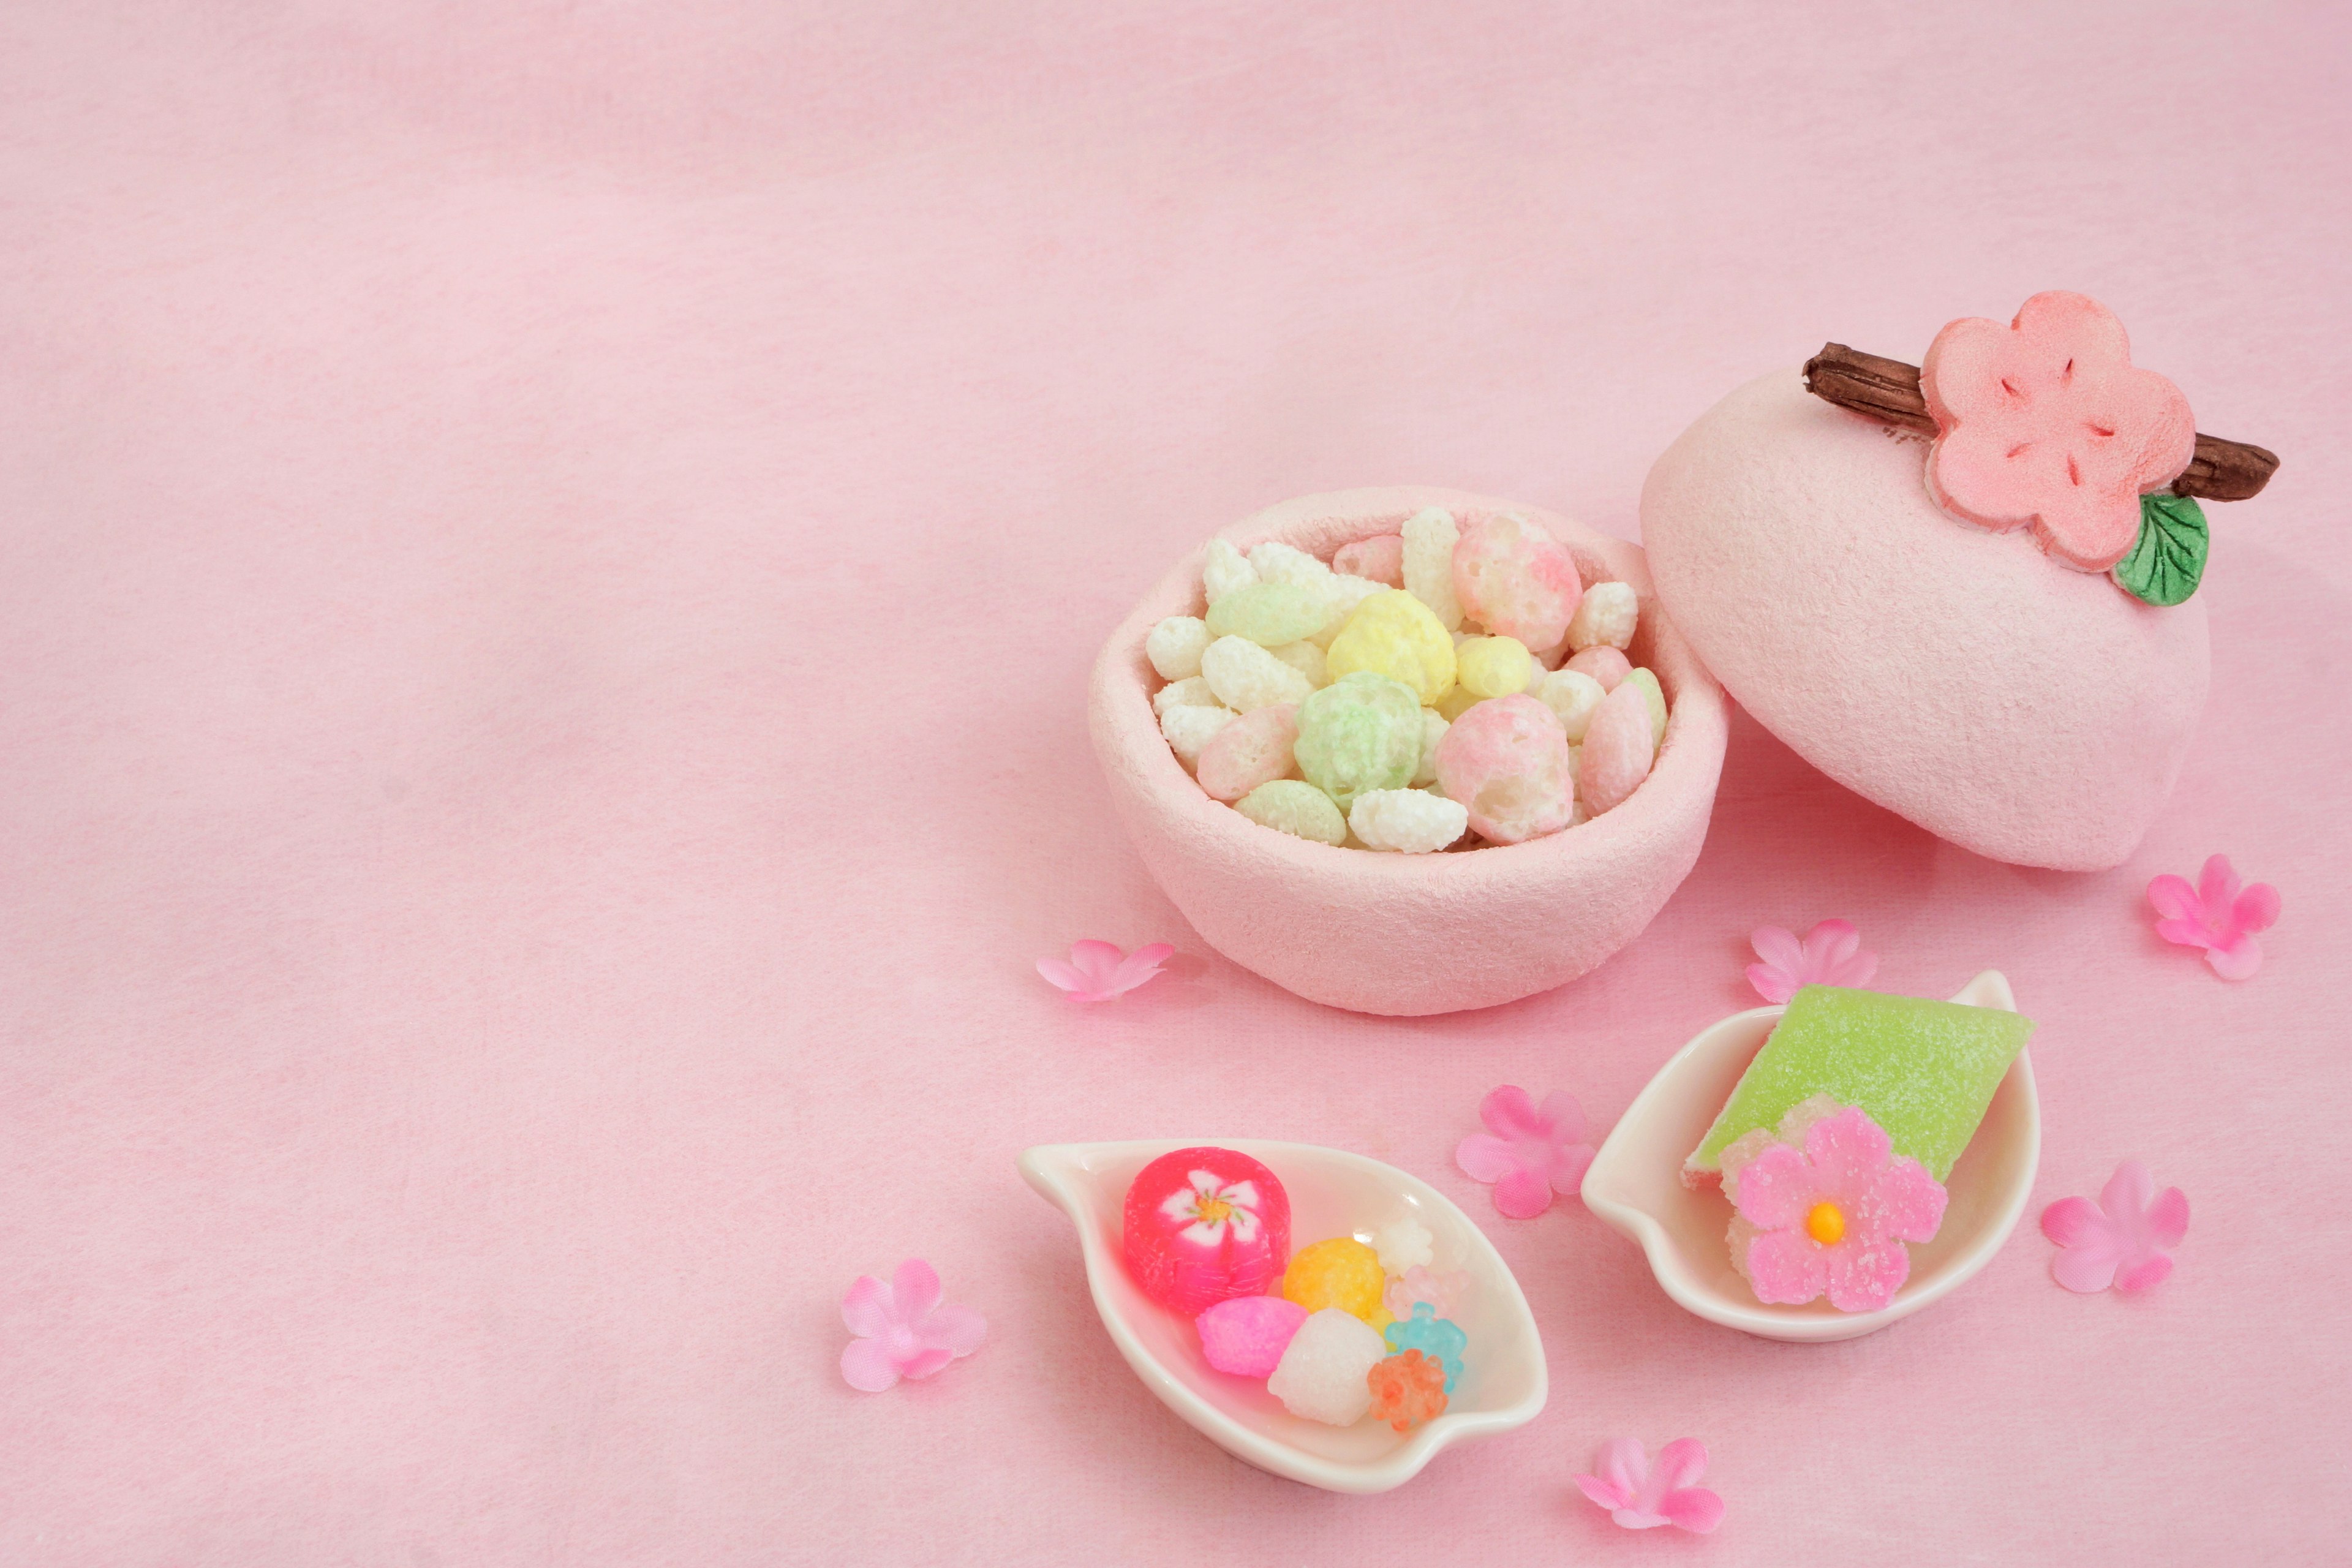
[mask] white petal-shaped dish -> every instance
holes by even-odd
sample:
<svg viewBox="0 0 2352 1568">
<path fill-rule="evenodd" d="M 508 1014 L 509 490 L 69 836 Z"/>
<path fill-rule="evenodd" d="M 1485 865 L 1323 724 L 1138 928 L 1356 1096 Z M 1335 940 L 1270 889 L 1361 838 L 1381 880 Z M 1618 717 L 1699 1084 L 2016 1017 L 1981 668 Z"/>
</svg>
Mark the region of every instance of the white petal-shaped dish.
<svg viewBox="0 0 2352 1568">
<path fill-rule="evenodd" d="M 1336 1492 L 1385 1491 L 1412 1478 L 1448 1444 L 1512 1430 L 1538 1415 L 1548 1395 L 1547 1364 L 1536 1324 L 1514 1276 L 1482 1232 L 1452 1202 L 1415 1177 L 1368 1158 L 1319 1146 L 1257 1141 L 1189 1139 L 1033 1147 L 1020 1155 L 1019 1169 L 1033 1188 L 1068 1215 L 1076 1229 L 1095 1306 L 1113 1341 L 1141 1381 L 1184 1420 L 1233 1455 L 1270 1473 Z M 1475 1292 L 1455 1319 L 1469 1336 L 1465 1368 L 1444 1414 L 1402 1436 L 1370 1417 L 1343 1429 L 1291 1415 L 1260 1381 L 1219 1373 L 1206 1363 L 1193 1322 L 1148 1300 L 1133 1281 L 1122 1255 L 1123 1203 L 1129 1184 L 1146 1163 L 1169 1151 L 1205 1144 L 1234 1149 L 1263 1162 L 1279 1177 L 1291 1200 L 1293 1247 L 1344 1234 L 1367 1240 L 1380 1226 L 1410 1215 L 1433 1233 L 1433 1268 L 1468 1272 Z"/>
<path fill-rule="evenodd" d="M 1715 1183 L 1695 1190 L 1682 1184 L 1681 1171 L 1784 1009 L 1771 1005 L 1733 1015 L 1698 1034 L 1656 1074 L 1613 1128 L 1584 1176 L 1582 1200 L 1601 1219 L 1643 1246 L 1658 1283 L 1682 1307 L 1702 1318 L 1762 1337 L 1804 1343 L 1839 1341 L 1871 1333 L 1939 1300 L 1980 1269 L 2006 1241 L 2026 1206 L 2038 1163 L 2041 1133 L 2038 1100 L 2029 1055 L 2021 1050 L 1998 1088 L 1977 1133 L 1950 1173 L 1945 1219 L 1933 1241 L 1913 1247 L 1910 1278 L 1887 1307 L 1870 1313 L 1842 1313 L 1822 1300 L 1803 1307 L 1761 1304 L 1731 1264 L 1726 1238 L 1733 1210 Z M 1951 999 L 1959 1004 L 2016 1011 L 2006 977 L 1987 970 Z"/>
</svg>

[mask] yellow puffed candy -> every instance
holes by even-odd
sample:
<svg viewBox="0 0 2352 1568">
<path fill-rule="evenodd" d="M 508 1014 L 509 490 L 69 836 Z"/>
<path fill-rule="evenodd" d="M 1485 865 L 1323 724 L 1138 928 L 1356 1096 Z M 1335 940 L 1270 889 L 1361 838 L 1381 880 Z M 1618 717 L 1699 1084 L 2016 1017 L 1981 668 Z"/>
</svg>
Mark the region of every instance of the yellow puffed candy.
<svg viewBox="0 0 2352 1568">
<path fill-rule="evenodd" d="M 1456 664 L 1453 638 L 1428 607 L 1412 595 L 1401 590 L 1386 590 L 1366 596 L 1331 643 L 1326 664 L 1332 681 L 1362 669 L 1391 677 L 1413 689 L 1423 706 L 1433 705 L 1455 686 Z"/>
<path fill-rule="evenodd" d="M 1461 717 L 1462 713 L 1486 699 L 1458 683 L 1435 704 L 1434 710 L 1449 725 Z"/>
<path fill-rule="evenodd" d="M 1455 647 L 1458 685 L 1474 692 L 1481 700 L 1523 692 L 1528 687 L 1532 661 L 1525 644 L 1510 637 L 1471 637 Z"/>
<path fill-rule="evenodd" d="M 1334 1308 L 1349 1312 L 1378 1330 L 1394 1321 L 1381 1301 L 1386 1279 L 1377 1252 L 1370 1247 L 1348 1236 L 1315 1243 L 1293 1254 L 1283 1281 L 1283 1296 L 1311 1312 Z"/>
</svg>

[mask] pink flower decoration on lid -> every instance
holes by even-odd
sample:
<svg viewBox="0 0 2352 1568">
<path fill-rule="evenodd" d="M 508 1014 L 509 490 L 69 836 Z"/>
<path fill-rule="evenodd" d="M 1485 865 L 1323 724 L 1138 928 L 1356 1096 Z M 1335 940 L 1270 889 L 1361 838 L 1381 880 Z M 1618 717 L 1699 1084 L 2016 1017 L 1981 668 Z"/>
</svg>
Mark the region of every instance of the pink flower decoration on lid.
<svg viewBox="0 0 2352 1568">
<path fill-rule="evenodd" d="M 1804 1305 L 1826 1293 L 1832 1306 L 1846 1312 L 1873 1311 L 1885 1307 L 1907 1279 L 1910 1260 L 1904 1242 L 1930 1240 L 1940 1226 L 1948 1194 L 1916 1159 L 1893 1157 L 1889 1136 L 1862 1109 L 1847 1106 L 1799 1127 L 1796 1111 L 1783 1125 L 1783 1137 L 1802 1136 L 1802 1148 L 1773 1141 L 1744 1162 L 1725 1152 L 1724 1187 L 1738 1211 L 1728 1235 L 1733 1261 L 1760 1302 Z"/>
<path fill-rule="evenodd" d="M 1577 1099 L 1565 1091 L 1549 1094 L 1538 1110 L 1522 1089 L 1506 1085 L 1490 1092 L 1481 1103 L 1480 1115 L 1489 1132 L 1469 1136 L 1456 1148 L 1457 1165 L 1475 1180 L 1494 1184 L 1494 1206 L 1508 1218 L 1532 1218 L 1548 1210 L 1554 1194 L 1575 1194 L 1595 1152 L 1585 1140 L 1586 1120 Z"/>
<path fill-rule="evenodd" d="M 1969 522 L 2001 532 L 2030 524 L 2044 552 L 2082 571 L 2105 572 L 2133 548 L 2142 523 L 2140 495 L 2166 488 L 2187 468 L 2195 451 L 2195 425 L 2185 395 L 2165 376 L 2132 366 L 2124 325 L 2106 307 L 2083 295 L 2055 290 L 2032 296 L 2008 327 L 1982 317 L 1956 320 L 1939 331 L 1921 366 L 1921 389 L 1939 432 L 1927 461 L 1927 488 L 1941 507 Z"/>
<path fill-rule="evenodd" d="M 2262 964 L 2262 952 L 2255 936 L 2274 923 L 2281 910 L 2280 896 L 2273 886 L 2258 883 L 2241 891 L 2241 881 L 2226 856 L 2215 855 L 2204 864 L 2197 888 L 2178 876 L 2161 875 L 2150 881 L 2147 895 L 2159 917 L 2155 929 L 2164 940 L 2177 944 L 2204 948 L 2210 966 L 2226 980 L 2251 978 Z"/>
<path fill-rule="evenodd" d="M 845 1295 L 842 1305 L 843 1321 L 856 1338 L 842 1352 L 840 1363 L 844 1379 L 860 1391 L 879 1392 L 892 1387 L 902 1378 L 928 1378 L 954 1360 L 972 1353 L 985 1339 L 985 1319 L 971 1308 L 941 1304 L 942 1288 L 935 1270 L 922 1259 L 908 1259 L 901 1263 L 889 1285 L 872 1276 L 859 1276 Z"/>
<path fill-rule="evenodd" d="M 1696 1485 L 1705 1475 L 1707 1453 L 1701 1442 L 1687 1437 L 1666 1444 L 1652 1463 L 1641 1440 L 1621 1437 L 1605 1444 L 1595 1459 L 1596 1474 L 1576 1476 L 1577 1485 L 1592 1502 L 1611 1511 L 1614 1523 L 1633 1531 L 1671 1524 L 1696 1533 L 1709 1533 L 1722 1522 L 1727 1508 L 1718 1494 Z"/>
<path fill-rule="evenodd" d="M 1751 934 L 1751 946 L 1763 962 L 1748 966 L 1746 977 L 1767 1003 L 1785 1003 L 1802 986 L 1815 984 L 1856 988 L 1866 985 L 1876 971 L 1877 955 L 1861 949 L 1858 929 L 1844 920 L 1827 920 L 1817 924 L 1801 942 L 1790 932 L 1779 927 L 1759 927 Z"/>
<path fill-rule="evenodd" d="M 1174 950 L 1171 943 L 1151 943 L 1125 955 L 1115 944 L 1098 940 L 1083 940 L 1073 944 L 1067 961 L 1041 957 L 1035 966 L 1043 977 L 1076 1001 L 1090 1003 L 1114 1000 L 1154 978 Z"/>
<path fill-rule="evenodd" d="M 2180 1244 L 2189 1220 L 2188 1200 L 2177 1186 L 2156 1194 L 2152 1175 L 2142 1163 L 2129 1159 L 2119 1165 L 2096 1203 L 2075 1195 L 2063 1198 L 2044 1210 L 2041 1224 L 2045 1236 L 2061 1248 L 2052 1261 L 2052 1276 L 2066 1289 L 2095 1294 L 2112 1287 L 2126 1293 L 2152 1288 L 2168 1277 L 2174 1265 L 2167 1250 Z"/>
</svg>

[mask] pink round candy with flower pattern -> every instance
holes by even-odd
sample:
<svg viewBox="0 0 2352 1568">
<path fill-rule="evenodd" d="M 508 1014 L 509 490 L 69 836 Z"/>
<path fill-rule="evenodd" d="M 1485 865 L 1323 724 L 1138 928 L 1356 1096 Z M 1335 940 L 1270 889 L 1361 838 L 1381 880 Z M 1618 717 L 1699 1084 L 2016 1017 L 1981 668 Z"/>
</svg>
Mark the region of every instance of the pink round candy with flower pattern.
<svg viewBox="0 0 2352 1568">
<path fill-rule="evenodd" d="M 1441 791 L 1467 808 L 1470 827 L 1493 843 L 1510 844 L 1553 833 L 1570 826 L 1574 809 L 1574 783 L 1565 732 L 1557 716 L 1540 700 L 1516 693 L 1473 705 L 1450 726 L 1435 751 L 1433 760 Z"/>
<path fill-rule="evenodd" d="M 1630 660 L 1623 651 L 1609 645 L 1599 645 L 1575 652 L 1562 667 L 1584 674 L 1599 683 L 1604 690 L 1612 692 L 1632 670 Z"/>
<path fill-rule="evenodd" d="M 1236 1151 L 1205 1146 L 1175 1151 L 1149 1163 L 1130 1185 L 1124 1206 L 1124 1254 L 1133 1278 L 1150 1299 L 1190 1317 L 1231 1298 L 1263 1295 L 1278 1288 L 1289 1258 L 1289 1202 L 1282 1184 L 1264 1163 Z"/>
<path fill-rule="evenodd" d="M 1540 525 L 1510 514 L 1497 514 L 1475 520 L 1460 536 L 1452 556 L 1454 591 L 1465 610 L 1494 635 L 1513 637 L 1530 648 L 1549 648 L 1560 645 L 1584 591 L 1572 555 Z"/>
<path fill-rule="evenodd" d="M 1382 534 L 1339 546 L 1330 563 L 1334 573 L 1360 577 L 1394 588 L 1402 588 L 1403 541 L 1401 534 Z"/>
<path fill-rule="evenodd" d="M 1578 785 L 1589 813 L 1598 816 L 1624 802 L 1645 779 L 1654 761 L 1654 731 L 1646 692 L 1637 684 L 1625 683 L 1606 697 L 1591 717 L 1580 751 Z"/>
</svg>

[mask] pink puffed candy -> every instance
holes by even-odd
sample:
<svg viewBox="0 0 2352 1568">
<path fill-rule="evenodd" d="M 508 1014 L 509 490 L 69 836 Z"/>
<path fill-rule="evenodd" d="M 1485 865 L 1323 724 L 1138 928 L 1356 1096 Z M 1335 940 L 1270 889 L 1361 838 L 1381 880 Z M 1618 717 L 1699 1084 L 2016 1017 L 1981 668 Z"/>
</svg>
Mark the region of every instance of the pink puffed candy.
<svg viewBox="0 0 2352 1568">
<path fill-rule="evenodd" d="M 1578 787 L 1589 813 L 1596 816 L 1624 802 L 1645 779 L 1654 762 L 1653 729 L 1646 694 L 1640 686 L 1628 683 L 1611 692 L 1595 710 L 1582 744 Z"/>
<path fill-rule="evenodd" d="M 1461 535 L 1453 552 L 1454 591 L 1465 611 L 1495 635 L 1514 637 L 1530 648 L 1549 648 L 1561 643 L 1582 595 L 1582 586 L 1572 555 L 1540 525 L 1510 514 L 1496 514 L 1475 521 Z"/>
<path fill-rule="evenodd" d="M 1298 734 L 1298 703 L 1282 703 L 1247 712 L 1225 724 L 1200 752 L 1196 774 L 1202 789 L 1213 798 L 1228 803 L 1237 801 L 1261 784 L 1291 776 L 1295 771 L 1294 747 Z"/>
<path fill-rule="evenodd" d="M 1351 542 L 1336 551 L 1329 564 L 1335 573 L 1360 577 L 1395 588 L 1402 588 L 1403 541 L 1401 534 L 1384 534 Z"/>
<path fill-rule="evenodd" d="M 1433 759 L 1441 791 L 1467 808 L 1470 827 L 1490 842 L 1509 845 L 1568 827 L 1573 816 L 1574 784 L 1564 729 L 1547 704 L 1522 692 L 1478 703 L 1465 710 L 1438 743 Z M 1629 689 L 1643 721 L 1644 742 L 1649 732 L 1646 703 L 1638 689 Z"/>
<path fill-rule="evenodd" d="M 1196 1321 L 1205 1357 L 1213 1368 L 1227 1373 L 1255 1378 L 1270 1378 L 1297 1331 L 1309 1315 L 1306 1308 L 1281 1296 L 1247 1296 L 1230 1299 L 1207 1309 Z"/>
<path fill-rule="evenodd" d="M 1630 659 L 1622 650 L 1608 645 L 1599 645 L 1575 652 L 1562 667 L 1586 675 L 1597 681 L 1605 690 L 1612 693 L 1631 670 Z"/>
</svg>

